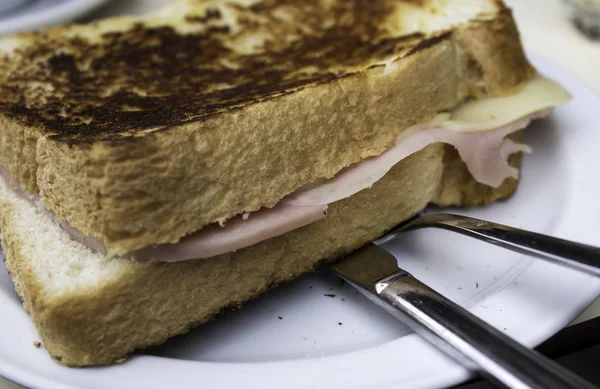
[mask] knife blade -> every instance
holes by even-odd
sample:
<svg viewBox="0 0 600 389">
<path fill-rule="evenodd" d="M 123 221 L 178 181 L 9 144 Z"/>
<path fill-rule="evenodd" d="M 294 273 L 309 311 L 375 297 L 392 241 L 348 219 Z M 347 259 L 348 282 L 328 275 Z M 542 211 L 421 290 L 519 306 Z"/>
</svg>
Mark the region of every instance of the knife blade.
<svg viewBox="0 0 600 389">
<path fill-rule="evenodd" d="M 367 297 L 402 321 L 426 340 L 469 369 L 499 386 L 509 388 L 553 389 L 580 388 L 591 389 L 596 387 L 578 376 L 535 351 L 524 346 L 451 301 L 415 278 L 410 273 L 399 268 L 396 258 L 384 249 L 374 244 L 368 244 L 348 256 L 332 264 L 331 268 L 341 277 L 355 287 Z"/>
</svg>

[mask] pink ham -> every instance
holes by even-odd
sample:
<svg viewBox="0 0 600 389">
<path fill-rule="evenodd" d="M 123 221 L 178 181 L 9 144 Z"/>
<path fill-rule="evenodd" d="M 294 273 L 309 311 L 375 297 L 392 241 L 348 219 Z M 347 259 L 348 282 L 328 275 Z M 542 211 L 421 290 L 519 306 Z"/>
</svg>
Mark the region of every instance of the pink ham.
<svg viewBox="0 0 600 389">
<path fill-rule="evenodd" d="M 251 214 L 247 217 L 239 216 L 231 220 L 221 227 L 217 222 L 191 235 L 184 238 L 176 244 L 164 244 L 145 248 L 134 252 L 129 255 L 136 259 L 166 261 L 178 261 L 197 258 L 206 258 L 241 249 L 312 223 L 326 217 L 327 205 L 305 206 L 299 206 L 284 204 L 279 204 L 272 208 L 265 208 Z"/>
<path fill-rule="evenodd" d="M 515 143 L 509 139 L 505 139 L 507 135 L 524 128 L 534 119 L 547 116 L 551 110 L 542 110 L 534 113 L 499 129 L 480 132 L 459 132 L 436 127 L 420 130 L 408 129 L 402 137 L 398 139 L 394 147 L 379 156 L 364 160 L 340 173 L 322 185 L 303 191 L 296 192 L 281 201 L 298 205 L 308 205 L 329 204 L 352 195 L 363 189 L 370 187 L 381 178 L 397 163 L 403 159 L 431 144 L 440 142 L 453 145 L 458 151 L 473 177 L 479 182 L 494 187 L 500 186 L 505 179 L 509 177 L 518 178 L 518 170 L 510 166 L 507 162 L 508 155 L 517 152 L 532 152 L 529 146 Z"/>
<path fill-rule="evenodd" d="M 432 128 L 416 131 L 407 130 L 407 135 L 399 139 L 394 147 L 379 156 L 367 159 L 347 169 L 329 181 L 313 188 L 297 192 L 285 198 L 273 208 L 260 210 L 251 214 L 247 221 L 240 215 L 221 227 L 215 224 L 190 235 L 177 244 L 155 246 L 132 253 L 136 259 L 151 259 L 163 261 L 179 261 L 197 258 L 207 258 L 249 246 L 304 226 L 325 217 L 325 210 L 328 204 L 348 197 L 371 186 L 388 172 L 396 163 L 430 144 L 441 142 L 453 145 L 458 151 L 474 178 L 478 181 L 497 188 L 507 177 L 518 177 L 518 170 L 510 166 L 506 161 L 509 155 L 517 151 L 531 152 L 528 146 L 515 143 L 505 137 L 527 126 L 531 120 L 548 115 L 549 109 L 535 113 L 499 129 L 489 131 L 464 133 L 438 128 Z"/>
<path fill-rule="evenodd" d="M 399 161 L 433 143 L 445 143 L 454 145 L 476 181 L 498 188 L 507 177 L 518 177 L 518 171 L 507 163 L 508 155 L 517 152 L 530 152 L 531 148 L 505 138 L 510 134 L 527 126 L 531 120 L 545 116 L 551 111 L 546 109 L 534 113 L 498 129 L 479 132 L 461 132 L 437 127 L 441 120 L 421 124 L 407 130 L 391 149 L 376 157 L 369 158 L 346 169 L 325 183 L 289 195 L 272 208 L 265 208 L 250 214 L 240 215 L 228 221 L 224 225 L 214 224 L 204 228 L 184 238 L 178 243 L 151 246 L 128 254 L 126 258 L 171 262 L 207 258 L 241 249 L 310 224 L 325 217 L 328 204 L 341 200 L 371 186 L 380 179 Z M 74 239 L 97 251 L 106 252 L 103 242 L 95 238 L 87 236 L 64 221 L 59 221 L 52 212 L 44 207 L 36 196 L 28 196 L 41 211 L 52 217 Z M 0 168 L 0 175 L 12 182 L 6 170 Z"/>
</svg>

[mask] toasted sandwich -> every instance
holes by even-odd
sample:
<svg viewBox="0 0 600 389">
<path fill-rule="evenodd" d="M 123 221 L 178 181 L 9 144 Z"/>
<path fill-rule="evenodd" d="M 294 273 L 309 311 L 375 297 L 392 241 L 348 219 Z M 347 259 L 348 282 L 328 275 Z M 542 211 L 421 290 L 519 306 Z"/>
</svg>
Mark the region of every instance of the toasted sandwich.
<svg viewBox="0 0 600 389">
<path fill-rule="evenodd" d="M 49 354 L 63 365 L 76 366 L 111 364 L 139 349 L 159 344 L 306 272 L 355 250 L 431 204 L 443 206 L 474 206 L 509 197 L 517 188 L 522 153 L 531 150 L 522 143 L 524 129 L 531 120 L 548 115 L 552 108 L 569 100 L 567 91 L 536 72 L 525 56 L 511 12 L 500 1 L 430 0 L 325 1 L 245 0 L 203 1 L 181 0 L 150 16 L 107 19 L 87 25 L 73 25 L 3 38 L 0 42 L 0 225 L 7 268 Z"/>
</svg>

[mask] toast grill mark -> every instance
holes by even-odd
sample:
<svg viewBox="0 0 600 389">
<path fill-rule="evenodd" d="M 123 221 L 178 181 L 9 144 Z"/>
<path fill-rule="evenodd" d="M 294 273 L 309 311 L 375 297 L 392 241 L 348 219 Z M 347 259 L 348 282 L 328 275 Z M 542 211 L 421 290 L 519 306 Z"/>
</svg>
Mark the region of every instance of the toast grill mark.
<svg viewBox="0 0 600 389">
<path fill-rule="evenodd" d="M 38 34 L 36 43 L 20 51 L 18 56 L 3 58 L 0 67 L 17 69 L 0 78 L 0 111 L 30 125 L 41 125 L 54 136 L 76 143 L 111 138 L 145 129 L 162 127 L 201 119 L 227 110 L 284 94 L 312 84 L 326 82 L 361 70 L 391 55 L 407 55 L 418 43 L 418 48 L 427 46 L 420 34 L 395 38 L 386 30 L 384 21 L 398 4 L 395 0 L 383 1 L 355 0 L 333 1 L 327 6 L 324 1 L 302 2 L 287 0 L 269 0 L 244 8 L 238 5 L 220 9 L 211 9 L 201 15 L 191 16 L 193 23 L 202 25 L 202 31 L 183 35 L 168 27 L 149 28 L 139 23 L 128 31 L 104 34 L 99 41 L 90 42 L 78 37 L 57 39 L 49 35 Z M 239 49 L 239 44 L 250 37 L 263 39 L 257 47 Z M 237 23 L 234 27 L 224 24 L 222 14 L 227 11 L 236 13 Z M 429 42 L 436 43 L 445 36 Z"/>
</svg>

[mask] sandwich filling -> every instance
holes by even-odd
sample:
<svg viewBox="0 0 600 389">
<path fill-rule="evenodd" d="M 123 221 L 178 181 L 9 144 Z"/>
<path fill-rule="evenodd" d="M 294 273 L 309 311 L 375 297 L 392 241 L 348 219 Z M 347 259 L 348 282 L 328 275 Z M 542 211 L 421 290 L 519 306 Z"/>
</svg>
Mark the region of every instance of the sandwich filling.
<svg viewBox="0 0 600 389">
<path fill-rule="evenodd" d="M 567 102 L 570 98 L 568 92 L 558 85 L 542 77 L 538 77 L 528 82 L 517 94 L 507 97 L 493 97 L 465 103 L 452 112 L 439 114 L 430 121 L 410 127 L 398 138 L 393 147 L 377 157 L 369 158 L 347 168 L 328 181 L 307 187 L 287 196 L 272 208 L 264 208 L 252 213 L 239 215 L 224 223 L 215 223 L 181 239 L 178 243 L 154 245 L 123 255 L 128 258 L 171 262 L 212 257 L 241 249 L 310 224 L 326 217 L 328 205 L 371 187 L 401 160 L 433 143 L 446 143 L 455 147 L 471 174 L 478 182 L 494 187 L 500 186 L 504 180 L 510 177 L 518 178 L 519 171 L 508 164 L 507 159 L 512 153 L 533 151 L 529 146 L 513 142 L 507 136 L 526 127 L 532 120 L 547 116 L 554 107 Z M 36 207 L 57 221 L 70 236 L 92 249 L 106 253 L 106 248 L 101 240 L 85 235 L 64 221 L 58 220 L 50 210 L 46 209 L 38 198 L 33 198 Z"/>
</svg>

